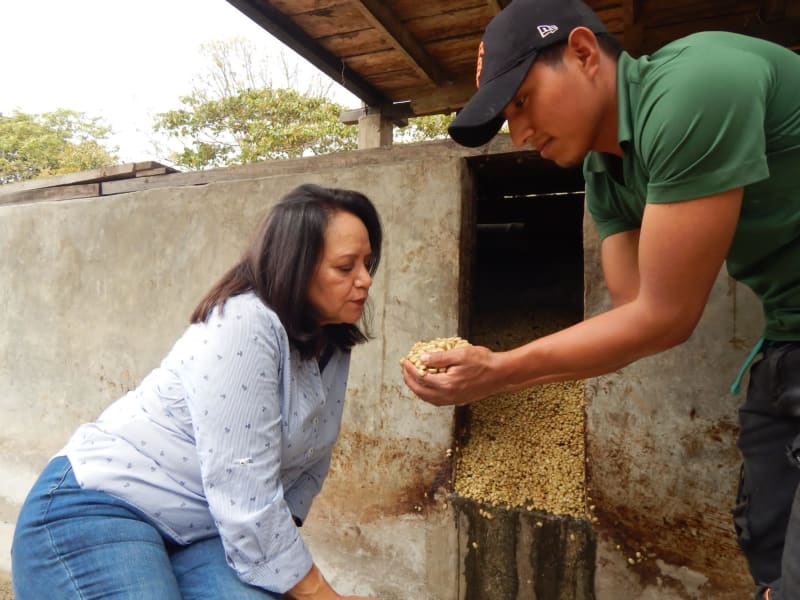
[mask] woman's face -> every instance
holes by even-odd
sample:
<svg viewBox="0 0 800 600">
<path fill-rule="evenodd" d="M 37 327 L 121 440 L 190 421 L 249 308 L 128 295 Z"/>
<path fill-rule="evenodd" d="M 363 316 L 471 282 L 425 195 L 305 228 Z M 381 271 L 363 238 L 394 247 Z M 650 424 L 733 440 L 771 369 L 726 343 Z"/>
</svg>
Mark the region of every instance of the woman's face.
<svg viewBox="0 0 800 600">
<path fill-rule="evenodd" d="M 354 324 L 361 318 L 372 280 L 367 267 L 371 254 L 371 247 L 367 230 L 363 222 L 350 212 L 337 211 L 331 216 L 324 234 L 324 243 L 319 263 L 309 285 L 309 300 L 320 316 L 321 325 L 344 323 Z"/>
</svg>

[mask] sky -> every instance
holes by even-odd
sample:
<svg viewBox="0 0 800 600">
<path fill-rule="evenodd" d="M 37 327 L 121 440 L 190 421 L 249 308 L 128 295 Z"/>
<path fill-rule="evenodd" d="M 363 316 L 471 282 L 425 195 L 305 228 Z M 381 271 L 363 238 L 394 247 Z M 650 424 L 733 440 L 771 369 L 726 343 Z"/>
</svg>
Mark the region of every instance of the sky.
<svg viewBox="0 0 800 600">
<path fill-rule="evenodd" d="M 179 97 L 191 90 L 193 81 L 207 68 L 208 61 L 200 51 L 200 44 L 240 37 L 249 40 L 266 54 L 276 55 L 282 48 L 290 60 L 298 60 L 303 76 L 327 78 L 276 40 L 225 0 L 137 0 L 125 3 L 102 0 L 3 0 L 0 22 L 0 113 L 9 116 L 15 109 L 27 113 L 39 113 L 65 108 L 102 118 L 116 132 L 110 141 L 122 162 L 156 160 L 152 128 L 155 114 L 180 107 Z M 335 100 L 349 108 L 360 107 L 359 99 L 335 84 L 331 90 Z"/>
</svg>

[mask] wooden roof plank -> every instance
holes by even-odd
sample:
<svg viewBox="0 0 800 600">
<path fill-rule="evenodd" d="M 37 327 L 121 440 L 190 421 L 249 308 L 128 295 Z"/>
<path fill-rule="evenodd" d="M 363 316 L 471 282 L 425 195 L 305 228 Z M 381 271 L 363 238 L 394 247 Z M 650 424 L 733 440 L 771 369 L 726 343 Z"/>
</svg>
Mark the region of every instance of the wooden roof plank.
<svg viewBox="0 0 800 600">
<path fill-rule="evenodd" d="M 485 0 L 490 10 L 492 15 L 496 15 L 502 10 L 503 6 L 501 5 L 500 0 Z"/>
<path fill-rule="evenodd" d="M 371 96 L 366 97 L 351 85 L 343 84 L 368 104 L 377 107 L 376 96 L 382 96 L 381 106 L 392 101 L 410 101 L 414 114 L 434 114 L 436 108 L 445 111 L 461 107 L 472 94 L 476 51 L 486 25 L 500 8 L 508 4 L 510 0 L 227 0 L 232 4 L 266 7 L 295 28 L 284 27 L 286 32 L 299 31 L 305 34 L 302 44 L 314 50 L 304 56 L 335 80 L 340 82 L 343 67 L 346 75 L 352 74 Z M 792 48 L 800 47 L 800 0 L 590 0 L 586 0 L 626 49 L 635 55 L 651 51 L 679 37 L 701 30 L 730 30 L 765 38 Z"/>
<path fill-rule="evenodd" d="M 351 0 L 345 3 L 340 3 L 328 9 L 312 11 L 295 15 L 291 20 L 315 40 L 331 36 L 360 30 L 374 26 Z"/>
<path fill-rule="evenodd" d="M 452 13 L 471 8 L 480 7 L 485 7 L 487 0 L 438 0 L 422 2 L 418 0 L 394 0 L 387 3 L 400 20 L 404 21 L 412 18 L 433 17 L 438 17 L 442 14 Z M 308 13 L 330 17 L 344 9 L 343 5 L 348 0 L 270 0 L 273 7 L 285 15 L 295 17 Z M 509 0 L 500 0 L 507 5 Z"/>
<path fill-rule="evenodd" d="M 623 0 L 622 5 L 624 27 L 622 45 L 631 53 L 635 55 L 639 55 L 643 42 L 644 26 L 642 22 L 642 4 L 643 0 Z"/>
<path fill-rule="evenodd" d="M 357 7 L 361 10 L 363 15 L 377 28 L 384 32 L 390 39 L 395 47 L 407 58 L 413 68 L 422 76 L 439 85 L 445 83 L 449 78 L 437 61 L 432 58 L 409 30 L 404 26 L 390 9 L 380 0 L 354 0 Z"/>
<path fill-rule="evenodd" d="M 588 5 L 595 11 L 599 11 L 608 9 L 619 8 L 622 4 L 622 0 L 585 0 Z"/>
<path fill-rule="evenodd" d="M 0 196 L 16 193 L 21 191 L 92 182 L 108 179 L 130 177 L 134 176 L 136 169 L 136 163 L 125 163 L 79 172 L 45 177 L 6 184 L 0 186 Z"/>
<path fill-rule="evenodd" d="M 316 11 L 322 11 L 327 10 L 341 3 L 341 0 L 272 0 L 271 3 L 274 8 L 285 15 L 292 17 L 304 13 Z"/>
<path fill-rule="evenodd" d="M 339 34 L 324 38 L 319 38 L 317 41 L 330 52 L 338 56 L 342 59 L 346 59 L 353 56 L 388 50 L 392 48 L 385 38 L 376 30 L 370 26 L 370 28 Z"/>
<path fill-rule="evenodd" d="M 368 80 L 374 85 L 379 86 L 389 94 L 395 89 L 414 86 L 419 88 L 420 80 L 414 69 L 408 68 L 389 72 L 381 71 L 369 76 Z M 399 101 L 408 100 L 408 98 L 397 98 L 392 95 L 392 101 Z M 430 88 L 435 89 L 435 87 L 432 83 Z"/>
<path fill-rule="evenodd" d="M 490 16 L 485 6 L 467 8 L 459 14 L 445 13 L 436 18 L 413 18 L 404 23 L 410 32 L 425 45 L 426 51 L 430 43 L 467 35 L 474 36 L 476 49 Z M 369 28 L 335 35 L 317 40 L 328 50 L 344 59 L 375 52 L 381 52 L 393 48 L 374 28 Z"/>
<path fill-rule="evenodd" d="M 407 71 L 411 68 L 405 56 L 400 52 L 393 49 L 383 51 L 368 53 L 347 58 L 346 61 L 349 67 L 368 78 L 377 74 L 401 71 Z M 428 82 L 433 83 L 429 78 L 423 78 Z"/>
<path fill-rule="evenodd" d="M 99 196 L 101 183 L 83 183 L 85 184 L 66 185 L 54 187 L 36 188 L 28 189 L 0 195 L 0 205 L 39 201 L 57 201 Z"/>
<path fill-rule="evenodd" d="M 766 23 L 756 23 L 744 28 L 741 33 L 769 40 L 787 47 L 797 52 L 800 52 L 800 17 L 788 17 L 778 21 Z"/>
<path fill-rule="evenodd" d="M 398 90 L 398 97 L 411 98 L 411 110 L 413 114 L 418 116 L 434 114 L 449 113 L 461 108 L 475 92 L 475 81 L 473 76 L 447 86 L 443 86 L 433 90 L 410 89 Z"/>
<path fill-rule="evenodd" d="M 327 51 L 293 21 L 264 0 L 229 0 L 227 1 L 283 43 L 308 60 L 329 77 L 353 93 L 368 105 L 380 105 L 387 102 L 386 96 L 358 74 L 352 71 L 337 57 Z"/>
<path fill-rule="evenodd" d="M 463 75 L 469 75 L 472 79 L 474 85 L 474 79 L 477 53 L 481 38 L 479 35 L 466 36 L 446 39 L 433 42 L 428 46 L 429 52 L 440 60 L 451 72 Z"/>
<path fill-rule="evenodd" d="M 695 31 L 700 31 L 701 24 L 716 21 L 721 25 L 726 22 L 729 15 L 748 13 L 756 17 L 760 7 L 758 0 L 740 0 L 736 2 L 730 2 L 730 0 L 672 0 L 668 2 L 664 0 L 644 0 L 641 9 L 641 17 L 647 28 L 670 25 L 683 25 Z M 720 29 L 720 25 L 715 27 L 711 24 L 713 29 Z"/>
<path fill-rule="evenodd" d="M 459 14 L 466 10 L 478 8 L 486 9 L 486 0 L 392 0 L 387 2 L 398 17 L 404 22 L 413 19 L 422 19 L 427 18 L 438 19 L 448 15 Z"/>
<path fill-rule="evenodd" d="M 766 22 L 777 20 L 784 16 L 786 11 L 786 0 L 763 0 L 761 4 L 761 14 Z"/>
<path fill-rule="evenodd" d="M 418 18 L 407 20 L 405 24 L 409 31 L 417 38 L 423 41 L 426 45 L 434 41 L 466 35 L 475 35 L 479 40 L 492 16 L 484 5 L 463 10 L 458 13 L 445 13 L 436 18 Z"/>
<path fill-rule="evenodd" d="M 767 39 L 791 48 L 796 48 L 800 43 L 800 19 L 784 19 L 778 22 L 768 23 L 761 23 L 753 15 L 746 13 L 723 15 L 696 21 L 687 21 L 656 27 L 648 27 L 644 39 L 644 52 L 651 52 L 676 39 L 699 31 L 714 30 L 730 31 Z"/>
</svg>

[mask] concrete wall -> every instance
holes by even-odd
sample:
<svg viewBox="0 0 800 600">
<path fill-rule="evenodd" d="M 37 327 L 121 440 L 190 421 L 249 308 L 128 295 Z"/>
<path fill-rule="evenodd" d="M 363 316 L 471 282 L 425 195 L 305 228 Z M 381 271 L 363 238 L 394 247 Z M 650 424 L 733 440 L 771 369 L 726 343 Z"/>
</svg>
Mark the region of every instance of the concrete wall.
<svg viewBox="0 0 800 600">
<path fill-rule="evenodd" d="M 277 198 L 302 182 L 362 190 L 376 203 L 386 229 L 383 260 L 371 292 L 375 339 L 354 351 L 344 423 L 330 477 L 304 528 L 317 560 L 339 590 L 387 598 L 455 598 L 456 562 L 454 520 L 440 494 L 449 477 L 452 409 L 436 409 L 412 397 L 403 384 L 398 362 L 416 340 L 458 333 L 459 248 L 462 201 L 462 166 L 458 156 L 421 149 L 411 152 L 369 152 L 248 169 L 246 179 L 188 187 L 165 188 L 84 200 L 0 206 L 0 412 L 4 425 L 0 432 L 0 457 L 2 540 L 0 569 L 8 570 L 8 548 L 16 513 L 36 475 L 82 421 L 93 420 L 104 407 L 131 388 L 158 363 L 187 324 L 188 314 L 200 297 L 240 254 L 257 220 Z"/>
<path fill-rule="evenodd" d="M 631 598 L 667 600 L 689 598 L 737 600 L 750 597 L 753 582 L 735 541 L 732 517 L 740 460 L 736 445 L 738 405 L 744 400 L 746 379 L 739 397 L 728 392 L 745 358 L 762 333 L 763 319 L 760 304 L 749 289 L 737 283 L 722 270 L 716 281 L 701 322 L 688 342 L 665 353 L 638 361 L 616 373 L 587 382 L 587 471 L 590 501 L 598 539 L 597 599 Z M 586 262 L 585 309 L 589 316 L 610 308 L 610 301 L 599 270 L 599 239 L 588 217 L 583 231 Z"/>
<path fill-rule="evenodd" d="M 452 464 L 446 453 L 452 442 L 453 410 L 435 409 L 412 397 L 403 384 L 397 362 L 415 341 L 458 333 L 464 265 L 459 260 L 462 221 L 469 220 L 471 186 L 462 158 L 470 153 L 447 142 L 265 164 L 205 173 L 161 176 L 157 185 L 175 186 L 86 200 L 0 206 L 0 415 L 0 572 L 9 570 L 8 548 L 18 508 L 38 472 L 81 422 L 91 419 L 156 366 L 184 327 L 195 302 L 241 252 L 256 221 L 277 198 L 298 184 L 306 181 L 361 190 L 374 199 L 385 225 L 384 259 L 371 293 L 376 339 L 354 352 L 345 418 L 331 473 L 303 531 L 318 562 L 340 592 L 377 595 L 385 599 L 448 600 L 463 598 L 464 549 L 459 547 L 458 522 L 445 498 Z M 598 541 L 597 599 L 741 598 L 749 582 L 734 543 L 729 515 L 736 478 L 735 419 L 737 402 L 726 391 L 746 351 L 759 335 L 760 310 L 750 295 L 721 274 L 700 327 L 688 345 L 587 383 L 588 466 Z M 608 303 L 598 266 L 599 243 L 591 225 L 585 231 L 587 314 L 602 311 Z M 632 566 L 626 560 L 645 547 L 654 556 Z M 501 139 L 479 152 L 509 152 L 508 140 Z"/>
</svg>

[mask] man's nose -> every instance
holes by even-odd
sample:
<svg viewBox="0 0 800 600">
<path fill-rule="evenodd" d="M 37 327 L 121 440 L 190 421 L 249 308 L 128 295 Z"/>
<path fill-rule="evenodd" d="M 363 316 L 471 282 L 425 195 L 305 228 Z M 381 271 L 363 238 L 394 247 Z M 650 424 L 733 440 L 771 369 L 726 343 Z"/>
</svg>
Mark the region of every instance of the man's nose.
<svg viewBox="0 0 800 600">
<path fill-rule="evenodd" d="M 521 119 L 512 119 L 507 121 L 512 144 L 514 147 L 521 148 L 527 144 L 533 133 L 532 129 L 526 122 Z"/>
</svg>

